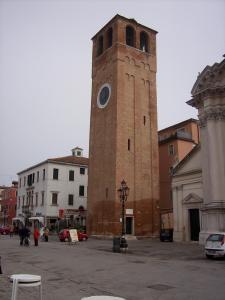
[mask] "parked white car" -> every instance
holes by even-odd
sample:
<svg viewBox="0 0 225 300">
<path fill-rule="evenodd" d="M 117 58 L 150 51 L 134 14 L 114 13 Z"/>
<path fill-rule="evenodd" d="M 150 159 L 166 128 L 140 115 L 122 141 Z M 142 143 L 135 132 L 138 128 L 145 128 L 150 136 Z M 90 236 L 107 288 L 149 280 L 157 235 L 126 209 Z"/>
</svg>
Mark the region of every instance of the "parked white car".
<svg viewBox="0 0 225 300">
<path fill-rule="evenodd" d="M 225 257 L 225 232 L 218 232 L 214 233 L 211 233 L 207 239 L 206 241 L 205 248 L 205 254 L 207 258 L 220 257 Z"/>
</svg>

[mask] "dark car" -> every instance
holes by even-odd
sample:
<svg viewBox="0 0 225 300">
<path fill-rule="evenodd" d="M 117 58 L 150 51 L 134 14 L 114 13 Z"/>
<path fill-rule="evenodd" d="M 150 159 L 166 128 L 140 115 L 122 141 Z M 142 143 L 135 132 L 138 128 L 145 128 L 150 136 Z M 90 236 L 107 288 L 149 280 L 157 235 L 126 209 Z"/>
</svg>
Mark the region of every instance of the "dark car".
<svg viewBox="0 0 225 300">
<path fill-rule="evenodd" d="M 6 226 L 2 226 L 4 227 L 0 227 L 0 234 L 4 235 L 8 235 L 10 232 L 10 227 Z"/>
<path fill-rule="evenodd" d="M 70 241 L 70 236 L 69 229 L 64 229 L 60 231 L 58 237 L 59 235 L 59 239 L 61 242 Z M 78 240 L 80 241 L 84 241 L 88 239 L 88 235 L 87 234 L 77 230 Z"/>
</svg>

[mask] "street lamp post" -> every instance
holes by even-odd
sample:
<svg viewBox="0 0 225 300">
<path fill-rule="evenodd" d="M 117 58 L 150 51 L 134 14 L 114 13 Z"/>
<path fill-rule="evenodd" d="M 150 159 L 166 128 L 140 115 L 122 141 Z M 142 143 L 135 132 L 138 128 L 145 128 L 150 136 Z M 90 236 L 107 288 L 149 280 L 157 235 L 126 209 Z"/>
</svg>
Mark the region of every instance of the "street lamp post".
<svg viewBox="0 0 225 300">
<path fill-rule="evenodd" d="M 118 193 L 119 195 L 122 208 L 122 226 L 121 235 L 120 244 L 120 248 L 125 249 L 128 247 L 127 240 L 126 242 L 125 235 L 126 234 L 125 227 L 125 203 L 129 194 L 129 189 L 124 179 L 123 179 L 121 183 L 121 185 L 119 189 L 118 188 Z"/>
</svg>

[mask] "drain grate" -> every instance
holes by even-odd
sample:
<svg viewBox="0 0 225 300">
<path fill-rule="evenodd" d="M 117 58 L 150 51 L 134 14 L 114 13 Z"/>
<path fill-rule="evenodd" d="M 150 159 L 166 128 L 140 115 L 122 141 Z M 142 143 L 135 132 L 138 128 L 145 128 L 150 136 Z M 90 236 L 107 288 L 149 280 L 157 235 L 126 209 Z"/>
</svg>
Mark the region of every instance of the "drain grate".
<svg viewBox="0 0 225 300">
<path fill-rule="evenodd" d="M 149 288 L 157 290 L 162 291 L 168 290 L 173 288 L 175 287 L 163 284 L 156 284 L 154 285 L 149 285 L 148 288 Z"/>
</svg>

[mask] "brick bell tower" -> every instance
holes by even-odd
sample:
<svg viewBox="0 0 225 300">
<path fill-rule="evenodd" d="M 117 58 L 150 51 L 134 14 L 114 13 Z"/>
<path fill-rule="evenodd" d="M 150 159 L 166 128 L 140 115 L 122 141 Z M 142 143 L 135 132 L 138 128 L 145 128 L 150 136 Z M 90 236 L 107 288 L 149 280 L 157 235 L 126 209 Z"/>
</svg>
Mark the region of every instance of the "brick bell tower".
<svg viewBox="0 0 225 300">
<path fill-rule="evenodd" d="M 138 236 L 159 236 L 159 230 L 159 174 L 158 151 L 157 117 L 156 82 L 156 36 L 157 32 L 136 22 L 135 20 L 116 15 L 93 38 L 92 77 L 92 91 L 90 131 L 89 170 L 88 197 L 87 211 L 88 210 L 87 228 L 89 235 L 119 235 L 121 231 L 121 204 L 117 191 L 123 178 L 131 190 L 125 205 L 125 214 L 126 234 Z"/>
</svg>

